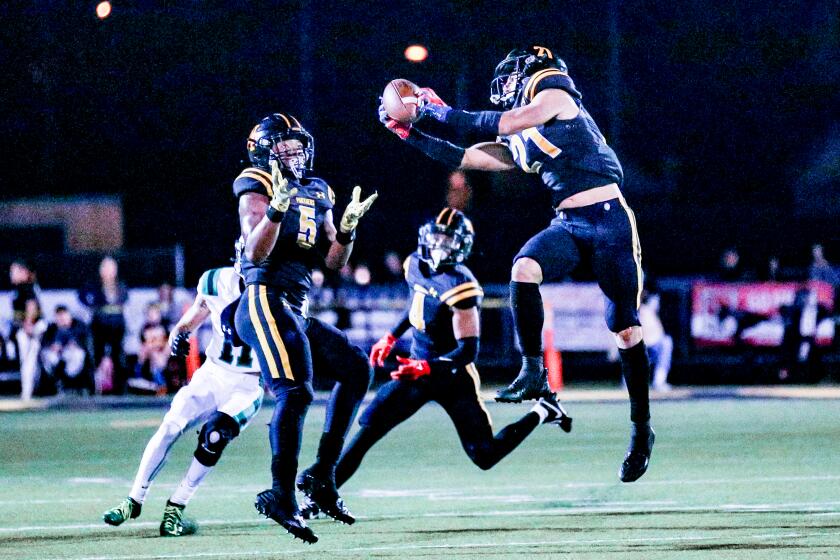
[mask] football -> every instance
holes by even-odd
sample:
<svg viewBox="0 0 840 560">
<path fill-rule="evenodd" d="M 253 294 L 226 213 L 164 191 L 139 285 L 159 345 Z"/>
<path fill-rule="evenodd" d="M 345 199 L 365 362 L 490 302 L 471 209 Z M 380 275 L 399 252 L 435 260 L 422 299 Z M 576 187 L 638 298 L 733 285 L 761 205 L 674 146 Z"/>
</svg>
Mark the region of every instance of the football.
<svg viewBox="0 0 840 560">
<path fill-rule="evenodd" d="M 420 91 L 419 87 L 410 81 L 405 79 L 394 79 L 387 84 L 382 95 L 382 103 L 389 117 L 401 123 L 411 123 L 415 121 L 419 118 L 418 95 Z"/>
</svg>

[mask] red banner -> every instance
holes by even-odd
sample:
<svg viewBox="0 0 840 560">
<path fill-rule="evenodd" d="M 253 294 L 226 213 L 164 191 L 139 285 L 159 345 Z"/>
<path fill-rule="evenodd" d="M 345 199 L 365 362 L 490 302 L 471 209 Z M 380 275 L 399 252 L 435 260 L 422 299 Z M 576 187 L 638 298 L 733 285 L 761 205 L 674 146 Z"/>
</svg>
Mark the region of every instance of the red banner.
<svg viewBox="0 0 840 560">
<path fill-rule="evenodd" d="M 820 345 L 830 345 L 834 336 L 833 308 L 834 302 L 834 291 L 832 285 L 821 282 L 718 283 L 696 282 L 692 288 L 692 309 L 691 332 L 696 346 L 734 346 L 738 341 L 755 346 L 780 346 L 785 336 L 813 339 Z"/>
</svg>

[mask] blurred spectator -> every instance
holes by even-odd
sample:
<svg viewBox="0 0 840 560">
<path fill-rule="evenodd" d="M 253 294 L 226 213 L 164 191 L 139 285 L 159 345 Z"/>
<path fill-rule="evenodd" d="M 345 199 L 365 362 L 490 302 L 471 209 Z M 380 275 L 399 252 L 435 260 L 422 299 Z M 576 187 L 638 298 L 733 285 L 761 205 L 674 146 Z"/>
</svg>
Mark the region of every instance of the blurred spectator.
<svg viewBox="0 0 840 560">
<path fill-rule="evenodd" d="M 93 336 L 94 362 L 96 364 L 99 390 L 106 391 L 113 387 L 116 392 L 122 392 L 122 381 L 124 368 L 123 341 L 126 325 L 123 309 L 128 297 L 127 289 L 118 279 L 118 264 L 112 257 L 105 257 L 101 262 L 99 268 L 100 283 L 84 288 L 79 295 L 80 301 L 92 311 L 91 331 Z"/>
<path fill-rule="evenodd" d="M 792 377 L 802 381 L 816 381 L 820 374 L 819 370 L 821 359 L 820 350 L 816 345 L 817 326 L 822 320 L 830 315 L 830 310 L 819 304 L 816 291 L 808 288 L 804 287 L 797 291 L 793 304 L 781 307 L 780 312 L 784 326 L 783 337 L 780 349 L 781 353 L 779 379 L 786 380 Z"/>
<path fill-rule="evenodd" d="M 401 286 L 405 285 L 404 271 L 403 268 L 403 259 L 400 258 L 399 254 L 393 251 L 390 251 L 385 254 L 383 262 L 384 268 L 382 283 L 389 284 L 397 284 Z"/>
<path fill-rule="evenodd" d="M 15 331 L 23 322 L 27 301 L 34 299 L 39 300 L 40 289 L 37 284 L 36 274 L 32 268 L 23 260 L 18 259 L 11 263 L 9 273 L 12 290 L 13 323 L 11 335 L 13 336 Z"/>
<path fill-rule="evenodd" d="M 763 268 L 759 277 L 759 280 L 771 282 L 781 281 L 780 259 L 775 256 L 770 256 L 767 261 L 765 268 Z"/>
<path fill-rule="evenodd" d="M 17 345 L 20 365 L 21 387 L 21 400 L 30 400 L 38 383 L 41 370 L 40 353 L 42 336 L 47 328 L 47 324 L 41 317 L 40 305 L 36 299 L 27 299 L 23 318 L 20 326 L 15 334 Z"/>
<path fill-rule="evenodd" d="M 642 325 L 644 342 L 647 348 L 653 372 L 653 389 L 659 391 L 668 391 L 672 388 L 668 381 L 673 350 L 673 338 L 665 332 L 659 316 L 660 299 L 659 295 L 645 292 L 639 310 L 639 319 Z"/>
<path fill-rule="evenodd" d="M 730 247 L 723 252 L 720 259 L 719 278 L 720 280 L 728 282 L 740 281 L 744 279 L 744 271 L 739 252 L 735 247 Z"/>
<path fill-rule="evenodd" d="M 818 244 L 814 244 L 811 251 L 812 259 L 809 269 L 809 279 L 827 283 L 833 286 L 840 284 L 840 277 L 825 257 L 822 245 Z"/>
<path fill-rule="evenodd" d="M 168 344 L 166 328 L 159 324 L 146 324 L 141 331 L 141 345 L 133 377 L 128 380 L 129 387 L 158 394 L 165 394 L 167 390 L 167 382 L 166 373 L 169 367 L 171 352 Z"/>
<path fill-rule="evenodd" d="M 180 318 L 183 311 L 176 301 L 174 287 L 167 282 L 164 282 L 157 287 L 158 297 L 157 304 L 159 308 L 161 317 L 162 324 L 169 330 Z"/>
<path fill-rule="evenodd" d="M 168 326 L 165 322 L 163 316 L 160 304 L 157 302 L 152 302 L 147 304 L 144 310 L 144 328 L 151 325 L 156 326 L 163 326 L 168 333 Z"/>
<path fill-rule="evenodd" d="M 41 357 L 44 369 L 55 381 L 58 393 L 68 389 L 91 393 L 95 390 L 92 367 L 91 344 L 88 328 L 84 323 L 72 317 L 66 306 L 58 305 L 55 310 L 54 322 L 49 325 L 42 339 L 42 348 Z"/>
<path fill-rule="evenodd" d="M 359 263 L 356 267 L 353 272 L 353 279 L 355 283 L 359 286 L 368 286 L 371 282 L 371 273 L 367 265 L 363 263 Z"/>
<path fill-rule="evenodd" d="M 463 211 L 468 211 L 472 196 L 472 188 L 465 173 L 459 169 L 450 173 L 448 181 L 448 188 L 446 198 L 447 206 Z"/>
</svg>

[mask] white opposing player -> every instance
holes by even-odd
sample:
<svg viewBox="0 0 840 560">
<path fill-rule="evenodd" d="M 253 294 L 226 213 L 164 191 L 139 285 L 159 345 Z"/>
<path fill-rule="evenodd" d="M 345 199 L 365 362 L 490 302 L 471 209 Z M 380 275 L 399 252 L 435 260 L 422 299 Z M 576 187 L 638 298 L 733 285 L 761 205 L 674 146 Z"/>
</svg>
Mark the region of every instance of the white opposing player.
<svg viewBox="0 0 840 560">
<path fill-rule="evenodd" d="M 213 329 L 212 339 L 206 351 L 207 360 L 194 374 L 189 384 L 178 391 L 160 426 L 146 446 L 130 493 L 119 505 L 105 512 L 103 516 L 105 523 L 115 526 L 139 516 L 150 486 L 166 460 L 170 448 L 187 429 L 203 422 L 193 460 L 181 482 L 166 504 L 160 530 L 161 536 L 179 536 L 195 533 L 195 523 L 183 517 L 183 510 L 202 481 L 218 461 L 225 446 L 243 430 L 260 409 L 264 393 L 260 383 L 260 369 L 248 346 L 235 347 L 224 335 L 222 314 L 227 306 L 238 299 L 241 293 L 241 278 L 233 266 L 207 270 L 200 279 L 195 301 L 174 327 L 169 340 L 174 355 L 187 355 L 189 348 L 189 334 L 210 317 Z"/>
</svg>

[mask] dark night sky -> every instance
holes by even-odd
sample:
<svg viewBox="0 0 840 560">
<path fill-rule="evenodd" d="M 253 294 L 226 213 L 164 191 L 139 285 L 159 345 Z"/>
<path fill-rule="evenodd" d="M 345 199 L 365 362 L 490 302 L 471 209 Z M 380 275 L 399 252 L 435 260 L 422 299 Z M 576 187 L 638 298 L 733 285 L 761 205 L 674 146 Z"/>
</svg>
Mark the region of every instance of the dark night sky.
<svg viewBox="0 0 840 560">
<path fill-rule="evenodd" d="M 356 260 L 378 261 L 387 248 L 406 252 L 413 247 L 417 225 L 442 207 L 446 170 L 395 140 L 375 119 L 376 98 L 389 78 L 404 77 L 435 88 L 450 104 L 485 109 L 493 65 L 512 47 L 544 43 L 565 59 L 589 109 L 620 157 L 627 176 L 625 194 L 638 215 L 647 267 L 656 274 L 701 273 L 713 268 L 723 246 L 738 244 L 754 262 L 775 251 L 787 265 L 806 265 L 808 244 L 825 240 L 833 260 L 840 260 L 840 110 L 840 1 L 720 2 L 662 1 L 478 2 L 115 2 L 112 16 L 103 22 L 94 17 L 95 2 L 9 2 L 0 7 L 4 83 L 2 87 L 0 198 L 116 192 L 124 199 L 128 248 L 185 244 L 190 282 L 202 269 L 227 259 L 238 228 L 230 184 L 239 171 L 247 132 L 266 112 L 285 111 L 297 115 L 316 137 L 316 171 L 334 185 L 341 206 L 356 182 L 381 194 L 360 233 Z M 534 177 L 472 175 L 477 190 L 472 211 L 483 258 L 472 263 L 479 277 L 503 282 L 515 250 L 551 217 Z M 402 59 L 402 49 L 414 40 L 429 46 L 431 56 L 415 66 Z"/>
</svg>

